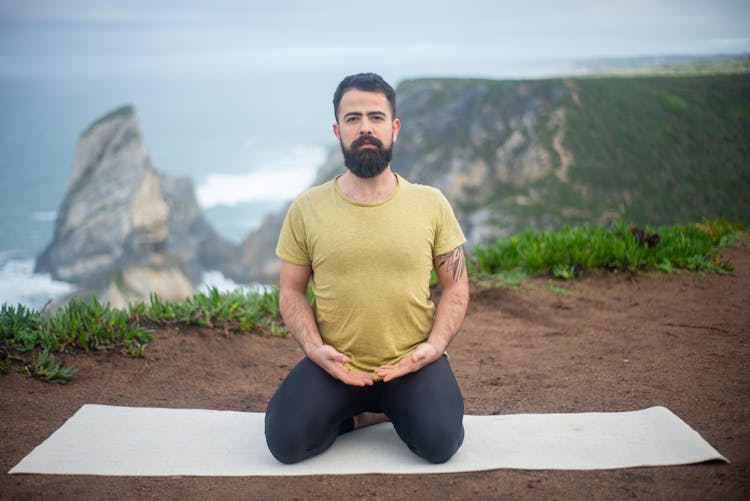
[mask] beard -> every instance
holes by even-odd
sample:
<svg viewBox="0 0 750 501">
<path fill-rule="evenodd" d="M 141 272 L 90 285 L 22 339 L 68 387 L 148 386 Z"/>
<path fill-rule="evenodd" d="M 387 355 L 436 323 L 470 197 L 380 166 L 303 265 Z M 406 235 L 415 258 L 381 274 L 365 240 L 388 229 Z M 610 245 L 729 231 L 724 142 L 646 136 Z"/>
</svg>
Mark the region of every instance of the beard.
<svg viewBox="0 0 750 501">
<path fill-rule="evenodd" d="M 344 162 L 347 168 L 356 176 L 362 178 L 371 178 L 377 176 L 387 168 L 390 163 L 392 155 L 392 145 L 386 149 L 381 141 L 373 136 L 365 135 L 352 142 L 350 150 L 341 143 L 341 148 L 344 158 Z M 360 147 L 367 143 L 377 146 L 375 149 L 360 149 Z"/>
</svg>

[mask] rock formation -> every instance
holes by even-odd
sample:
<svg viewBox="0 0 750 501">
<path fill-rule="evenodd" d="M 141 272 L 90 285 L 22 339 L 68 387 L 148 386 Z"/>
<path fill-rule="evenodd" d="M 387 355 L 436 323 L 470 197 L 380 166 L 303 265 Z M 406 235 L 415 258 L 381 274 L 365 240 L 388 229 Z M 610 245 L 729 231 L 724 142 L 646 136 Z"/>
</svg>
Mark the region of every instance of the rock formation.
<svg viewBox="0 0 750 501">
<path fill-rule="evenodd" d="M 141 138 L 136 112 L 130 105 L 112 112 L 92 124 L 81 136 L 77 144 L 66 195 L 58 211 L 53 241 L 37 259 L 35 271 L 49 273 L 56 279 L 74 283 L 79 287 L 78 295 L 96 294 L 100 299 L 121 307 L 134 300 L 147 299 L 151 291 L 166 299 L 180 300 L 191 295 L 204 270 L 219 270 L 235 277 L 242 274 L 237 267 L 237 249 L 218 235 L 202 216 L 189 179 L 172 179 L 154 170 Z"/>
<path fill-rule="evenodd" d="M 435 186 L 443 192 L 452 204 L 471 245 L 492 240 L 518 230 L 520 225 L 513 215 L 491 206 L 498 189 L 522 191 L 546 176 L 564 177 L 566 166 L 560 163 L 559 155 L 542 135 L 545 130 L 564 131 L 564 105 L 570 101 L 571 91 L 562 81 L 506 82 L 471 80 L 412 80 L 398 86 L 397 113 L 403 125 L 394 151 L 393 170 L 413 182 Z M 274 246 L 283 218 L 283 212 L 268 217 L 260 228 L 249 236 L 242 244 L 242 260 L 251 270 L 253 279 L 272 283 L 278 279 L 279 263 L 274 254 Z M 332 149 L 326 162 L 319 170 L 314 185 L 327 180 L 344 171 L 342 156 L 338 145 Z"/>
<path fill-rule="evenodd" d="M 449 198 L 471 246 L 530 229 L 557 229 L 566 224 L 606 223 L 622 218 L 633 224 L 667 224 L 723 216 L 743 222 L 747 220 L 750 185 L 747 136 L 750 77 L 729 75 L 717 77 L 508 81 L 445 79 L 409 80 L 398 86 L 398 113 L 402 126 L 393 156 L 393 169 L 410 181 L 438 187 Z M 142 290 L 159 283 L 183 290 L 179 276 L 195 285 L 204 269 L 216 269 L 238 282 L 276 283 L 280 263 L 273 253 L 285 210 L 272 214 L 237 248 L 220 238 L 201 216 L 190 181 L 169 179 L 153 171 L 142 143 L 132 108 L 123 108 L 100 120 L 83 134 L 77 148 L 67 196 L 59 212 L 54 242 L 38 259 L 37 270 L 50 272 L 56 278 L 82 284 L 96 283 L 100 290 Z M 316 176 L 315 185 L 345 171 L 337 144 Z"/>
</svg>

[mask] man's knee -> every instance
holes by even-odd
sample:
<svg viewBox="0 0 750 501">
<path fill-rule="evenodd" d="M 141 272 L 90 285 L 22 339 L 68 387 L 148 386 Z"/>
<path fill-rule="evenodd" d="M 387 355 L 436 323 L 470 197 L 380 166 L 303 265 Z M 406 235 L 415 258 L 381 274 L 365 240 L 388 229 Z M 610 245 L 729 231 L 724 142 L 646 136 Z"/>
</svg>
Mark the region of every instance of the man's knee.
<svg viewBox="0 0 750 501">
<path fill-rule="evenodd" d="M 303 436 L 300 426 L 286 426 L 275 421 L 273 417 L 266 413 L 265 428 L 265 436 L 267 445 L 269 450 L 274 457 L 281 462 L 286 464 L 290 464 L 298 462 L 304 459 L 309 455 L 305 450 L 307 437 Z"/>
<path fill-rule="evenodd" d="M 462 444 L 464 436 L 464 431 L 462 423 L 457 424 L 443 420 L 425 423 L 420 426 L 413 432 L 410 440 L 407 444 L 414 453 L 427 460 L 433 463 L 443 463 L 447 461 L 455 454 Z"/>
</svg>

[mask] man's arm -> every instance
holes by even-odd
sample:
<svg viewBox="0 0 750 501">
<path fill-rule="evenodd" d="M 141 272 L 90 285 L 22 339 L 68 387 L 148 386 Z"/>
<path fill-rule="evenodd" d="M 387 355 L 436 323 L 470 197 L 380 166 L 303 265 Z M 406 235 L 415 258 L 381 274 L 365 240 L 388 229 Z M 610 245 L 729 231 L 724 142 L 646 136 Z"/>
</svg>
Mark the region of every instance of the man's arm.
<svg viewBox="0 0 750 501">
<path fill-rule="evenodd" d="M 279 304 L 282 316 L 287 327 L 291 334 L 298 343 L 307 357 L 321 367 L 333 377 L 347 384 L 358 386 L 373 385 L 372 375 L 365 373 L 350 371 L 345 365 L 348 361 L 348 357 L 323 342 L 319 332 L 313 311 L 306 297 L 307 286 L 311 273 L 311 267 L 299 265 L 283 260 L 281 262 Z"/>
<path fill-rule="evenodd" d="M 434 265 L 442 291 L 441 298 L 437 308 L 432 330 L 427 341 L 418 346 L 412 355 L 393 365 L 384 365 L 376 369 L 375 373 L 383 378 L 387 382 L 403 375 L 416 371 L 438 359 L 444 352 L 459 329 L 465 317 L 469 300 L 469 286 L 463 249 L 459 246 L 453 250 L 434 258 Z"/>
<path fill-rule="evenodd" d="M 468 308 L 469 298 L 469 285 L 468 276 L 463 248 L 459 246 L 452 251 L 435 258 L 435 268 L 442 290 L 441 298 L 439 302 L 433 327 L 427 342 L 438 348 L 439 356 L 443 354 L 463 323 Z"/>
</svg>

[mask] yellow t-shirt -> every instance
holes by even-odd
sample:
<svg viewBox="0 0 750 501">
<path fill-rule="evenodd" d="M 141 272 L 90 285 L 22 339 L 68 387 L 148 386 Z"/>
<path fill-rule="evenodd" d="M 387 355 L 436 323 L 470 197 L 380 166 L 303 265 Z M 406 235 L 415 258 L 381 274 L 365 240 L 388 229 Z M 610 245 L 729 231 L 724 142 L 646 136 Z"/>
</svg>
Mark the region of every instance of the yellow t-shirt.
<svg viewBox="0 0 750 501">
<path fill-rule="evenodd" d="M 355 370 L 371 372 L 380 365 L 396 363 L 427 339 L 432 327 L 435 305 L 429 298 L 429 283 L 434 257 L 448 252 L 463 244 L 466 240 L 448 202 L 439 190 L 432 187 L 410 183 L 397 175 L 397 186 L 386 199 L 373 203 L 361 203 L 348 198 L 333 180 L 307 190 L 294 200 L 285 217 L 276 250 L 277 256 L 289 262 L 312 267 L 313 308 L 322 340 L 350 358 L 349 367 Z"/>
</svg>

